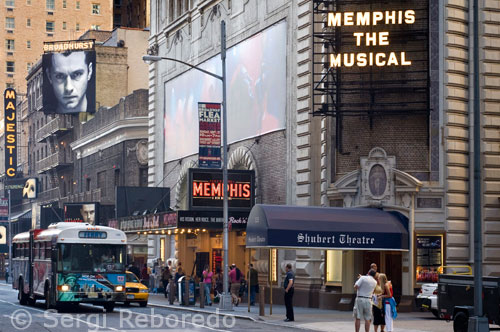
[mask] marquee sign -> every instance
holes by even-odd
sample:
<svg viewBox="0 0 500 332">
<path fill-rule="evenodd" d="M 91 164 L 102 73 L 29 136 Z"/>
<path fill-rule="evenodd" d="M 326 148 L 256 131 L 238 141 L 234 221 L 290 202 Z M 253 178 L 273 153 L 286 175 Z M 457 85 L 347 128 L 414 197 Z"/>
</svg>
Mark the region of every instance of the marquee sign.
<svg viewBox="0 0 500 332">
<path fill-rule="evenodd" d="M 317 115 L 363 115 L 428 112 L 428 71 L 429 53 L 428 0 L 412 0 L 401 2 L 387 2 L 379 0 L 369 0 L 361 2 L 354 0 L 334 0 L 326 1 L 314 0 L 313 49 L 313 81 L 314 107 L 313 112 Z"/>
<path fill-rule="evenodd" d="M 223 183 L 222 170 L 189 169 L 189 209 L 198 210 L 222 210 L 223 204 Z M 242 170 L 228 170 L 228 205 L 230 209 L 245 210 L 249 211 L 254 206 L 254 172 Z"/>
<path fill-rule="evenodd" d="M 4 91 L 4 103 L 5 125 L 5 172 L 7 178 L 12 178 L 16 177 L 17 165 L 17 126 L 16 111 L 17 107 L 16 100 L 17 98 L 15 89 L 9 88 Z"/>
</svg>

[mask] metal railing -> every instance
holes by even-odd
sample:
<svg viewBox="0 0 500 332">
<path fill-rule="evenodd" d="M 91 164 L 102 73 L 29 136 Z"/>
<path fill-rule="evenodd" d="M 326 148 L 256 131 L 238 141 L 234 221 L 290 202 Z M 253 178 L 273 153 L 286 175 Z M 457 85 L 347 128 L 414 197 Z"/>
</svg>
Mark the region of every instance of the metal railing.
<svg viewBox="0 0 500 332">
<path fill-rule="evenodd" d="M 38 130 L 35 137 L 36 141 L 39 142 L 43 140 L 60 130 L 64 130 L 72 128 L 71 120 L 64 116 L 57 116 Z"/>
</svg>

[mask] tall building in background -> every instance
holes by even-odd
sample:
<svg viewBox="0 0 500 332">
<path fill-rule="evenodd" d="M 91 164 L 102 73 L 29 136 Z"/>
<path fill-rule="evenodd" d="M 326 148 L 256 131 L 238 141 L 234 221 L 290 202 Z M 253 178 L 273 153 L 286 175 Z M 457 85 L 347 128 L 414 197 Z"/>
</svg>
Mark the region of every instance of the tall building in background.
<svg viewBox="0 0 500 332">
<path fill-rule="evenodd" d="M 8 87 L 15 88 L 19 94 L 26 94 L 26 76 L 31 68 L 40 58 L 43 51 L 43 42 L 52 41 L 78 39 L 83 32 L 90 29 L 97 30 L 111 30 L 113 26 L 113 9 L 111 1 L 51 0 L 40 1 L 28 0 L 7 0 L 1 4 L 0 26 L 4 27 L 0 31 L 0 39 L 3 49 L 0 53 L 0 66 L 3 70 L 0 76 L 0 89 L 3 90 Z"/>
<path fill-rule="evenodd" d="M 143 29 L 150 26 L 150 0 L 114 0 L 113 7 L 113 20 L 114 28 L 121 27 L 138 28 Z"/>
</svg>

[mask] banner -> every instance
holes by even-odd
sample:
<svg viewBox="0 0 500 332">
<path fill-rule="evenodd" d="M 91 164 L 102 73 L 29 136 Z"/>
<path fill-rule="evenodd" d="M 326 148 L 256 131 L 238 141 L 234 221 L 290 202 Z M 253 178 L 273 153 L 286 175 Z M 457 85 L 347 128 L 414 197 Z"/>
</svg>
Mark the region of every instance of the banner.
<svg viewBox="0 0 500 332">
<path fill-rule="evenodd" d="M 221 168 L 221 104 L 217 103 L 202 103 L 198 103 L 199 123 L 199 167 L 208 168 Z"/>
<path fill-rule="evenodd" d="M 0 198 L 0 220 L 8 220 L 9 209 L 8 205 L 9 203 L 8 198 Z"/>
<path fill-rule="evenodd" d="M 17 131 L 16 126 L 17 122 L 16 117 L 17 116 L 16 111 L 17 104 L 16 103 L 16 90 L 9 88 L 4 91 L 4 103 L 5 125 L 5 172 L 7 178 L 13 178 L 16 176 L 17 166 Z"/>
</svg>

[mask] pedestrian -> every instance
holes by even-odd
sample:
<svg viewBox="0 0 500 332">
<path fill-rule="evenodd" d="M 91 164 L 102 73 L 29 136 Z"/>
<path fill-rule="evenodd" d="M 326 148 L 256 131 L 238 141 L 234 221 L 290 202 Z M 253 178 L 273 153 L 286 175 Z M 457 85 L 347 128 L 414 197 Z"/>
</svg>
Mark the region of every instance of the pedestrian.
<svg viewBox="0 0 500 332">
<path fill-rule="evenodd" d="M 223 290 L 223 274 L 220 267 L 216 267 L 216 271 L 214 279 L 215 279 L 214 296 L 214 302 L 218 303 L 220 294 L 222 294 Z"/>
<path fill-rule="evenodd" d="M 203 282 L 205 290 L 205 294 L 206 300 L 205 304 L 209 305 L 210 307 L 212 304 L 211 298 L 211 294 L 213 279 L 213 272 L 209 270 L 209 266 L 205 264 L 205 268 L 203 272 Z"/>
<path fill-rule="evenodd" d="M 236 306 L 238 306 L 241 301 L 239 294 L 241 283 L 241 271 L 236 266 L 236 264 L 232 264 L 231 267 L 231 271 L 229 272 L 229 276 L 231 284 L 231 288 L 230 290 L 232 298 L 232 303 Z"/>
<path fill-rule="evenodd" d="M 283 285 L 285 290 L 284 299 L 285 304 L 286 308 L 286 317 L 285 322 L 294 321 L 293 303 L 294 285 L 294 274 L 292 271 L 292 266 L 289 262 L 286 266 L 286 274 Z"/>
<path fill-rule="evenodd" d="M 149 288 L 149 273 L 148 269 L 147 264 L 144 264 L 144 265 L 141 271 L 141 281 L 143 284 Z"/>
<path fill-rule="evenodd" d="M 375 278 L 377 282 L 372 298 L 373 305 L 372 306 L 373 319 L 374 331 L 378 332 L 379 327 L 380 325 L 381 331 L 379 332 L 384 332 L 385 324 L 385 323 L 382 306 L 382 300 L 381 300 L 377 297 L 383 293 L 379 280 L 379 273 L 376 273 Z"/>
<path fill-rule="evenodd" d="M 257 293 L 259 288 L 258 281 L 258 274 L 257 270 L 253 268 L 253 264 L 251 262 L 249 265 L 249 270 L 247 278 L 249 280 L 250 284 L 249 290 L 250 296 L 250 305 L 254 306 L 255 302 L 255 298 L 256 294 Z"/>
<path fill-rule="evenodd" d="M 375 270 L 373 271 L 378 272 L 378 268 L 376 263 L 372 263 L 370 266 L 370 269 Z"/>
<path fill-rule="evenodd" d="M 169 267 L 167 266 L 163 269 L 162 273 L 161 278 L 162 285 L 164 289 L 164 294 L 165 298 L 167 298 L 169 289 L 168 288 L 169 283 L 172 278 Z"/>
<path fill-rule="evenodd" d="M 385 324 L 387 332 L 393 332 L 393 321 L 397 316 L 396 307 L 396 303 L 393 297 L 393 292 L 391 283 L 387 280 L 387 276 L 382 273 L 379 276 L 380 285 L 382 290 L 382 294 L 378 295 L 378 299 L 382 302 L 383 305 Z"/>
<path fill-rule="evenodd" d="M 357 296 L 355 302 L 354 308 L 355 324 L 355 331 L 359 332 L 360 328 L 360 321 L 362 318 L 365 322 L 365 331 L 369 332 L 372 318 L 372 296 L 377 284 L 375 277 L 376 273 L 374 269 L 369 269 L 368 275 L 362 276 L 355 283 L 354 287 L 357 291 Z"/>
</svg>

